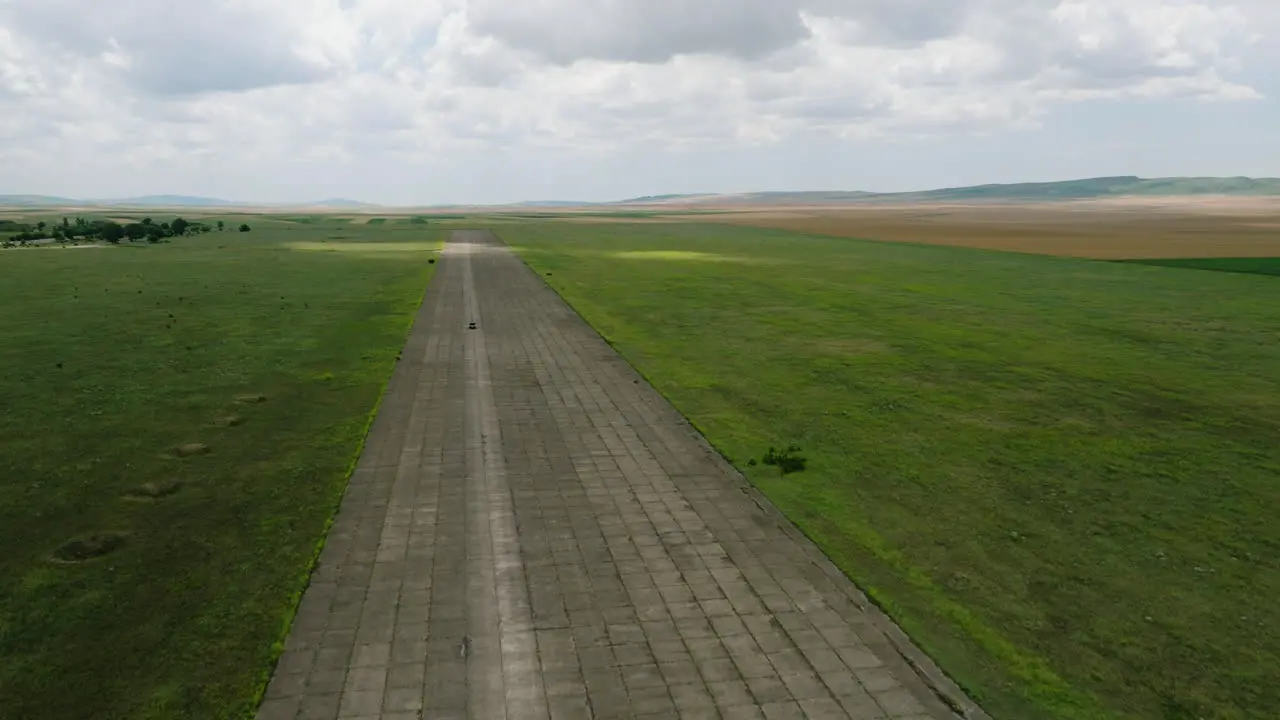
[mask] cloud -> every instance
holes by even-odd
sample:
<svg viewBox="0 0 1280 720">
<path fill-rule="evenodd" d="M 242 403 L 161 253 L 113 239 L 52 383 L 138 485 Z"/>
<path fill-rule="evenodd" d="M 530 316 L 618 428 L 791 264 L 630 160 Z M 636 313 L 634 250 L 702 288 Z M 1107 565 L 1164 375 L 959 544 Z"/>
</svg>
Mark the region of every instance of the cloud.
<svg viewBox="0 0 1280 720">
<path fill-rule="evenodd" d="M 505 0 L 471 0 L 467 8 L 468 21 L 477 34 L 494 37 L 514 48 L 526 50 L 563 65 L 582 59 L 609 60 L 651 63 L 664 62 L 677 55 L 695 53 L 726 55 L 744 59 L 755 59 L 791 45 L 804 37 L 805 30 L 794 3 L 776 0 L 644 0 L 526 0 L 516 3 Z"/>
<path fill-rule="evenodd" d="M 169 2 L 165 0 L 117 0 L 108 4 L 78 0 L 24 0 L 0 6 L 0 16 L 6 25 L 47 51 L 101 60 L 100 71 L 119 78 L 148 94 L 181 95 L 215 91 L 241 91 L 282 84 L 314 82 L 323 79 L 332 69 L 330 35 L 326 35 L 324 4 L 308 1 L 285 3 L 211 2 Z"/>
<path fill-rule="evenodd" d="M 522 0 L 293 0 L 277 3 L 235 0 L 0 0 L 0 154 L 17 168 L 31 157 L 123 157 L 138 172 L 178 162 L 253 164 L 265 168 L 307 161 L 341 163 L 364 157 L 427 161 L 477 149 L 556 148 L 571 152 L 753 146 L 811 137 L 856 138 L 987 132 L 1031 126 L 1061 106 L 1103 99 L 1256 100 L 1260 40 L 1280 27 L 1280 14 L 1269 0 L 950 0 Z"/>
<path fill-rule="evenodd" d="M 720 127 L 718 137 L 729 140 L 766 139 L 822 128 L 841 135 L 996 124 L 1025 125 L 1060 104 L 1090 99 L 1171 97 L 1239 100 L 1258 97 L 1251 87 L 1224 79 L 1233 66 L 1236 51 L 1253 40 L 1246 13 L 1237 6 L 1185 0 L 1137 0 L 1123 5 L 1095 0 L 964 0 L 943 4 L 922 0 L 772 0 L 769 4 L 705 2 L 692 12 L 680 12 L 673 2 L 542 0 L 508 13 L 494 0 L 472 1 L 465 10 L 467 45 L 483 42 L 485 59 L 507 58 L 471 76 L 485 86 L 509 88 L 503 95 L 515 103 L 534 94 L 563 108 L 564 127 L 583 129 L 569 118 L 599 120 L 600 136 L 611 137 L 629 124 L 632 137 L 656 137 L 654 110 L 667 103 L 668 135 L 676 143 L 687 137 L 702 142 L 708 125 Z M 697 103 L 707 115 L 722 115 L 720 122 L 692 121 L 682 107 Z M 556 67 L 531 66 L 530 56 Z"/>
<path fill-rule="evenodd" d="M 969 19 L 979 12 L 989 9 L 990 5 L 969 1 L 939 3 L 934 0 L 860 0 L 856 2 L 841 0 L 810 0 L 797 3 L 797 11 L 811 17 L 824 17 L 845 20 L 844 39 L 848 42 L 867 45 L 908 46 L 942 38 L 952 37 L 962 31 Z"/>
<path fill-rule="evenodd" d="M 0 25 L 0 96 L 12 99 L 20 97 L 34 97 L 43 93 L 46 89 L 41 76 L 35 69 L 31 60 L 11 32 Z"/>
</svg>

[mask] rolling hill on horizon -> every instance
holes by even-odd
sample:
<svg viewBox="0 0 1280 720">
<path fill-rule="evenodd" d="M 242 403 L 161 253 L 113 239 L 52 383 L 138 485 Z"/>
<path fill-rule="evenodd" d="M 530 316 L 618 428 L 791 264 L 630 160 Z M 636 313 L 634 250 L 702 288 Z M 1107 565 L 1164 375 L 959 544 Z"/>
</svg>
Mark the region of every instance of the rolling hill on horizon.
<svg viewBox="0 0 1280 720">
<path fill-rule="evenodd" d="M 993 184 L 901 192 L 831 191 L 765 192 L 726 194 L 699 194 L 647 196 L 622 201 L 616 204 L 650 205 L 655 204 L 738 204 L 746 205 L 835 204 L 874 201 L 943 201 L 948 200 L 1041 201 L 1093 199 L 1106 197 L 1145 196 L 1151 197 L 1170 196 L 1218 195 L 1247 197 L 1280 196 L 1280 178 L 1258 178 L 1236 177 L 1227 178 L 1195 177 L 1141 178 L 1136 175 L 1048 182 Z"/>
<path fill-rule="evenodd" d="M 187 207 L 191 208 L 282 207 L 353 208 L 373 208 L 382 206 L 348 199 L 335 198 L 312 202 L 290 203 L 258 203 L 228 200 L 210 197 L 175 195 L 151 195 L 127 198 L 109 199 L 79 199 L 56 196 L 38 195 L 0 195 L 0 207 L 65 207 L 69 206 L 96 207 Z"/>
<path fill-rule="evenodd" d="M 1051 182 L 1006 184 L 993 184 L 932 190 L 919 193 L 899 193 L 890 195 L 913 195 L 939 199 L 980 199 L 985 197 L 1005 199 L 1080 199 L 1128 196 L 1175 196 L 1198 195 L 1255 196 L 1280 195 L 1280 178 L 1263 178 L 1231 177 L 1227 178 L 1201 177 L 1142 178 L 1135 176 L 1120 176 Z"/>
<path fill-rule="evenodd" d="M 874 202 L 983 201 L 1062 201 L 1132 196 L 1161 197 L 1193 196 L 1280 197 L 1280 178 L 1218 177 L 1187 177 L 1143 178 L 1136 176 L 1114 176 L 1050 182 L 992 184 L 900 192 L 840 191 L 772 191 L 737 193 L 666 194 L 602 202 L 582 202 L 555 200 L 528 201 L 503 205 L 473 205 L 465 207 L 568 207 L 658 205 L 811 205 Z M 339 198 L 299 203 L 260 203 L 181 195 L 153 195 L 120 199 L 75 199 L 54 195 L 0 195 L 0 207 L 54 207 L 77 206 L 100 207 L 188 207 L 197 208 L 304 207 L 336 209 L 387 208 L 395 207 Z M 464 207 L 454 203 L 411 206 L 419 208 Z"/>
</svg>

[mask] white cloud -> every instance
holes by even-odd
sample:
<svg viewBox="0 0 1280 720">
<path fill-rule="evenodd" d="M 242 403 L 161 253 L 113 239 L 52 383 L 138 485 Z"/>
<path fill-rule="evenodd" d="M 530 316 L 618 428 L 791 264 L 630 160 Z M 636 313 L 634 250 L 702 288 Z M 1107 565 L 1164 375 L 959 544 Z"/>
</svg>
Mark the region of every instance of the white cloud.
<svg viewBox="0 0 1280 720">
<path fill-rule="evenodd" d="M 334 67 L 333 51 L 342 49 L 343 38 L 332 32 L 335 10 L 319 0 L 282 3 L 252 3 L 245 0 L 225 0 L 221 2 L 167 2 L 163 0 L 119 0 L 109 3 L 75 0 L 24 0 L 3 6 L 4 22 L 43 51 L 100 60 L 99 69 L 147 93 L 180 95 L 212 91 L 242 91 L 264 86 L 321 80 Z"/>
<path fill-rule="evenodd" d="M 497 38 L 513 47 L 529 50 L 558 63 L 567 64 L 583 58 L 643 62 L 664 62 L 679 54 L 696 53 L 723 54 L 752 60 L 801 40 L 805 31 L 794 3 L 777 0 L 656 0 L 530 0 L 515 3 L 504 0 L 470 0 L 466 13 L 475 32 Z"/>
<path fill-rule="evenodd" d="M 390 162 L 425 162 L 469 149 L 565 148 L 596 152 L 643 147 L 746 147 L 817 136 L 840 138 L 890 137 L 1026 127 L 1065 105 L 1101 99 L 1246 101 L 1260 97 L 1244 59 L 1280 22 L 1270 0 L 948 0 L 523 0 L 293 0 L 283 3 L 230 0 L 0 0 L 0 155 L 13 169 L 33 158 L 120 158 L 140 174 L 170 163 L 281 165 L 315 160 L 341 165 L 362 157 L 385 157 Z"/>
</svg>

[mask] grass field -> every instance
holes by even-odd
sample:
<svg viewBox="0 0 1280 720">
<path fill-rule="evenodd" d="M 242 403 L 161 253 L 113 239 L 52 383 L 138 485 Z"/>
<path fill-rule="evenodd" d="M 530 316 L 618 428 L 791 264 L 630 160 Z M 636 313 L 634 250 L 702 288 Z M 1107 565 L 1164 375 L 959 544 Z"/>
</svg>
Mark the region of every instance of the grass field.
<svg viewBox="0 0 1280 720">
<path fill-rule="evenodd" d="M 327 524 L 335 509 L 377 399 L 394 364 L 427 281 L 440 236 L 430 229 L 390 225 L 366 228 L 320 219 L 304 225 L 261 217 L 226 217 L 229 227 L 247 220 L 255 231 L 214 233 L 155 246 L 0 250 L 0 398 L 0 628 L 0 717 L 29 719 L 250 718 Z M 114 552 L 82 562 L 59 561 L 114 547 Z"/>
<path fill-rule="evenodd" d="M 867 242 L 760 229 L 693 224 L 595 226 L 549 223 L 506 227 L 500 233 L 569 301 L 998 719 L 1273 718 L 1280 695 L 1280 526 L 1273 515 L 1280 504 L 1280 321 L 1273 278 L 910 244 Z M 746 461 L 792 442 L 810 459 L 808 471 L 784 478 Z"/>
<path fill-rule="evenodd" d="M 1161 259 L 1134 261 L 1149 265 L 1226 272 L 1280 276 L 1280 257 L 1272 258 L 1193 258 Z"/>
</svg>

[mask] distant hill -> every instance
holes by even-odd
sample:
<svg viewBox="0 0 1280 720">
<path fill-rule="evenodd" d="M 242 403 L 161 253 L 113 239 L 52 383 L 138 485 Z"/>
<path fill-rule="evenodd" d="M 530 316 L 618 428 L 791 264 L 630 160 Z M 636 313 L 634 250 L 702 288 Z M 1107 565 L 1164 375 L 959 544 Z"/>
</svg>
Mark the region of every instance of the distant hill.
<svg viewBox="0 0 1280 720">
<path fill-rule="evenodd" d="M 67 198 L 53 196 L 35 195 L 0 195 L 0 206 L 28 207 L 33 206 L 49 206 L 72 205 L 77 203 L 77 201 Z"/>
<path fill-rule="evenodd" d="M 720 197 L 720 196 L 709 194 L 665 194 L 663 195 L 655 195 L 632 198 L 616 202 L 611 204 L 638 204 L 665 203 L 675 201 L 686 201 L 704 198 Z"/>
<path fill-rule="evenodd" d="M 240 203 L 215 198 L 177 195 L 150 195 L 130 198 L 90 200 L 84 202 L 91 205 L 151 207 L 224 207 L 240 205 Z"/>
<path fill-rule="evenodd" d="M 823 191 L 801 192 L 758 192 L 727 196 L 726 200 L 750 204 L 795 204 L 802 203 L 825 204 L 840 204 L 859 201 L 880 196 L 876 193 L 860 191 Z"/>
<path fill-rule="evenodd" d="M 125 198 L 103 199 L 82 199 L 37 195 L 0 195 L 0 206 L 17 207 L 54 207 L 63 206 L 164 208 L 173 207 L 206 208 L 287 207 L 342 208 L 372 208 L 380 206 L 353 200 L 337 198 L 308 203 L 270 203 L 256 204 L 210 197 L 175 195 L 153 195 Z"/>
<path fill-rule="evenodd" d="M 1189 177 L 1144 179 L 1136 176 L 1119 176 L 1052 182 L 983 185 L 908 192 L 884 193 L 853 191 L 812 191 L 723 194 L 656 195 L 619 201 L 620 205 L 714 204 L 721 205 L 774 205 L 841 204 L 874 201 L 928 202 L 933 201 L 1039 201 L 1072 200 L 1128 196 L 1178 196 L 1201 195 L 1252 196 L 1280 196 L 1280 178 L 1197 178 Z"/>
<path fill-rule="evenodd" d="M 243 204 L 214 198 L 173 195 L 153 195 L 129 198 L 109 199 L 78 199 L 52 196 L 34 195 L 0 195 L 0 206 L 32 207 L 37 206 L 91 206 L 110 207 L 126 206 L 149 207 L 229 207 Z"/>
<path fill-rule="evenodd" d="M 544 201 L 525 201 L 511 204 L 510 207 L 525 207 L 529 208 L 548 207 L 583 207 L 598 204 L 591 202 L 565 201 L 546 200 Z"/>
<path fill-rule="evenodd" d="M 568 207 L 734 205 L 838 205 L 868 202 L 937 202 L 954 201 L 1031 202 L 1064 201 L 1129 196 L 1161 197 L 1211 195 L 1246 197 L 1280 196 L 1280 178 L 1203 177 L 1142 178 L 1135 176 L 1118 176 L 1051 182 L 992 184 L 907 192 L 882 193 L 861 191 L 782 191 L 651 195 L 610 202 L 582 202 L 551 200 L 520 202 L 499 207 Z M 173 195 L 154 195 L 122 199 L 84 200 L 42 195 L 0 195 L 0 207 L 101 206 L 232 208 L 255 207 L 353 209 L 390 207 L 341 198 L 336 198 L 309 203 L 247 203 L 204 197 Z M 480 205 L 419 205 L 419 209 L 439 209 L 459 207 L 480 208 Z"/>
<path fill-rule="evenodd" d="M 1135 176 L 1119 176 L 1055 182 L 1006 184 L 995 184 L 955 188 L 949 188 L 913 193 L 897 193 L 878 196 L 936 200 L 957 199 L 1028 199 L 1033 200 L 1082 199 L 1127 196 L 1175 196 L 1198 195 L 1261 196 L 1280 195 L 1280 178 L 1159 178 L 1145 179 Z"/>
<path fill-rule="evenodd" d="M 378 205 L 359 201 L 341 198 L 333 198 L 305 204 L 306 207 L 327 208 L 369 208 L 380 207 Z"/>
<path fill-rule="evenodd" d="M 728 205 L 796 205 L 841 204 L 860 201 L 873 197 L 880 197 L 875 193 L 856 191 L 768 191 L 744 193 L 659 195 L 628 199 L 608 204 L 623 205 L 685 205 L 694 204 L 723 206 Z"/>
</svg>

